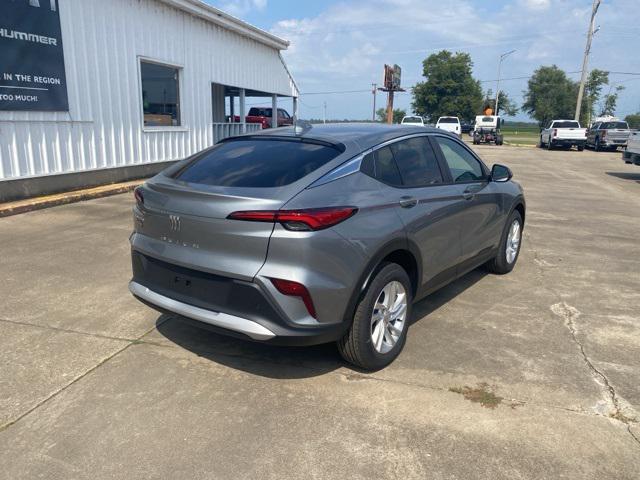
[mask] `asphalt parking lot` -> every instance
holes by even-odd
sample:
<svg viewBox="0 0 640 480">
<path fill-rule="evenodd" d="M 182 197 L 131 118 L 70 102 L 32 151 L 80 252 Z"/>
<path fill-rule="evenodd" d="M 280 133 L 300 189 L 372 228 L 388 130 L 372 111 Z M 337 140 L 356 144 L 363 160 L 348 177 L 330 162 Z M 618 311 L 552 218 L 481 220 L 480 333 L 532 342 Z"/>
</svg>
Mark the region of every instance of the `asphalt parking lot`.
<svg viewBox="0 0 640 480">
<path fill-rule="evenodd" d="M 640 479 L 640 168 L 622 163 L 620 153 L 547 151 L 531 148 L 477 146 L 486 163 L 506 163 L 525 188 L 528 206 L 523 247 L 517 268 L 508 276 L 493 276 L 477 270 L 416 305 L 406 348 L 396 363 L 372 375 L 356 371 L 342 363 L 333 345 L 305 348 L 280 348 L 248 343 L 189 327 L 168 316 L 162 316 L 134 300 L 128 292 L 131 194 L 124 194 L 0 219 L 0 458 L 2 478 L 148 478 L 287 479 L 291 478 L 516 479 Z"/>
</svg>

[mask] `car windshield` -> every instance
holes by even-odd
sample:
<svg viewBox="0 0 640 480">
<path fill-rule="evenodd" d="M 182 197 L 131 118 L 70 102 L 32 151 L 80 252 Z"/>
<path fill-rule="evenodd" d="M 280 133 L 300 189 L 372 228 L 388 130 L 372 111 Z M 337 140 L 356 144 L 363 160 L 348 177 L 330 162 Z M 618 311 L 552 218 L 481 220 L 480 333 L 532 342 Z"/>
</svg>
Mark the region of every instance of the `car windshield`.
<svg viewBox="0 0 640 480">
<path fill-rule="evenodd" d="M 182 181 L 213 186 L 267 188 L 288 185 L 311 173 L 334 158 L 341 153 L 338 147 L 307 141 L 276 139 L 259 139 L 251 138 L 224 142 L 213 148 L 196 155 L 193 160 L 175 174 L 174 178 Z"/>
<path fill-rule="evenodd" d="M 575 121 L 556 121 L 554 122 L 553 123 L 552 128 L 580 128 L 579 122 Z"/>
<path fill-rule="evenodd" d="M 602 124 L 601 129 L 629 129 L 628 124 L 625 122 L 607 122 Z"/>
<path fill-rule="evenodd" d="M 459 123 L 459 120 L 455 117 L 441 117 L 438 121 L 438 123 Z"/>
</svg>

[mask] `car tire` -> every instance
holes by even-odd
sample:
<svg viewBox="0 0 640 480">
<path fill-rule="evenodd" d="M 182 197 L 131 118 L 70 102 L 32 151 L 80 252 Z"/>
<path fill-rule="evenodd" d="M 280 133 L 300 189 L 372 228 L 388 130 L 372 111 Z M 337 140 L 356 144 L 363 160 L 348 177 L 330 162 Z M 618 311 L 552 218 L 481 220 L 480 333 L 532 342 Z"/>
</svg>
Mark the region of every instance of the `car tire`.
<svg viewBox="0 0 640 480">
<path fill-rule="evenodd" d="M 578 145 L 577 148 L 578 151 L 582 152 L 584 149 L 585 148 L 584 145 Z"/>
<path fill-rule="evenodd" d="M 544 144 L 542 138 L 542 136 L 540 137 L 539 148 L 544 148 L 545 145 Z"/>
<path fill-rule="evenodd" d="M 514 210 L 509 217 L 505 225 L 497 255 L 485 265 L 490 272 L 497 274 L 505 274 L 512 271 L 518 259 L 521 247 L 522 241 L 523 224 L 522 217 L 518 211 Z M 509 249 L 514 247 L 512 235 L 512 231 L 515 221 L 518 225 L 517 236 L 517 244 L 514 251 Z"/>
<path fill-rule="evenodd" d="M 405 344 L 411 311 L 411 306 L 413 298 L 411 283 L 406 271 L 396 263 L 384 263 L 378 269 L 356 308 L 352 324 L 344 337 L 337 342 L 338 349 L 342 357 L 348 362 L 364 370 L 373 371 L 386 367 L 399 355 Z M 397 291 L 401 290 L 396 284 L 400 284 L 404 292 L 397 295 L 397 300 L 401 303 L 401 295 L 404 295 L 405 308 L 402 322 L 398 322 L 399 317 L 388 321 L 383 312 L 380 320 L 381 310 L 375 308 L 379 300 L 395 302 L 396 300 L 385 294 L 385 290 L 391 285 L 396 285 Z M 395 343 L 387 342 L 387 332 L 391 340 L 392 325 L 399 326 L 401 332 L 396 334 Z M 374 342 L 376 338 L 380 339 L 381 334 L 380 348 Z M 378 324 L 382 332 L 375 330 Z M 380 318 L 377 323 L 376 317 Z"/>
</svg>

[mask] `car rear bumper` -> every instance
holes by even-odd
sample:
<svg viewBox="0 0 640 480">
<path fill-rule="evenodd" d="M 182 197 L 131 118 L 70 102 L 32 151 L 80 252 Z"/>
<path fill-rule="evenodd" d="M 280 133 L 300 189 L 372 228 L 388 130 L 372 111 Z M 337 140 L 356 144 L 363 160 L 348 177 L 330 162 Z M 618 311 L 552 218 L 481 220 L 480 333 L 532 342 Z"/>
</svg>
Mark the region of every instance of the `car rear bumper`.
<svg viewBox="0 0 640 480">
<path fill-rule="evenodd" d="M 552 138 L 551 141 L 551 145 L 554 146 L 584 146 L 586 142 L 586 139 L 568 139 L 556 138 Z"/>
<path fill-rule="evenodd" d="M 328 324 L 300 325 L 291 322 L 277 304 L 258 283 L 239 280 L 190 269 L 169 263 L 132 250 L 133 277 L 128 288 L 134 296 L 149 306 L 159 311 L 172 313 L 184 318 L 193 320 L 195 325 L 214 330 L 220 333 L 256 341 L 285 345 L 310 345 L 330 342 L 339 339 L 349 326 L 344 322 Z"/>
</svg>

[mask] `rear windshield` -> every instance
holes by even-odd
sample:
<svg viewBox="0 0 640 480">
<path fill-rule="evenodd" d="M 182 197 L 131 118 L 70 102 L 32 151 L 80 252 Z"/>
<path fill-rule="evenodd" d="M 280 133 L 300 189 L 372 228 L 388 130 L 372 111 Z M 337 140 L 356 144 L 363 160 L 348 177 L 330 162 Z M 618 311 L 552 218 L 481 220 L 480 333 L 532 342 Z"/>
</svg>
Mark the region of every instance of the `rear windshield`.
<svg viewBox="0 0 640 480">
<path fill-rule="evenodd" d="M 459 122 L 458 118 L 454 117 L 443 117 L 438 120 L 438 123 L 459 123 Z"/>
<path fill-rule="evenodd" d="M 270 108 L 258 108 L 254 107 L 249 110 L 249 116 L 262 116 L 271 117 L 272 115 L 272 109 Z"/>
<path fill-rule="evenodd" d="M 552 128 L 580 128 L 579 122 L 575 121 L 556 121 L 557 122 L 553 122 Z"/>
<path fill-rule="evenodd" d="M 183 168 L 175 174 L 174 178 L 183 181 L 214 186 L 267 188 L 288 185 L 311 173 L 331 160 L 342 152 L 337 147 L 305 141 L 276 139 L 243 139 L 226 142 L 197 156 Z"/>
<path fill-rule="evenodd" d="M 406 117 L 403 119 L 403 123 L 422 123 L 422 119 L 419 117 Z"/>
<path fill-rule="evenodd" d="M 481 119 L 481 122 L 486 123 L 491 123 L 495 122 L 496 117 L 486 116 Z"/>
<path fill-rule="evenodd" d="M 627 129 L 629 128 L 627 123 L 625 122 L 606 122 L 601 125 L 600 129 Z"/>
</svg>

